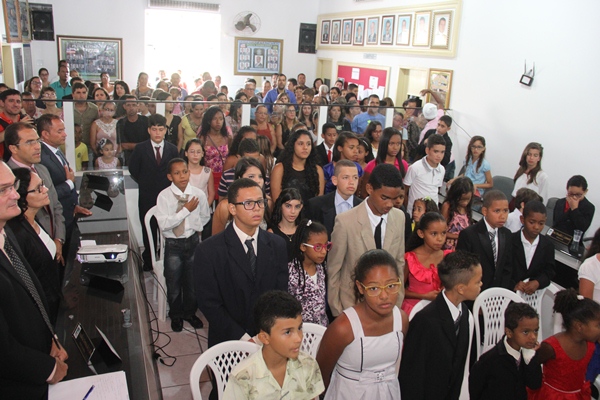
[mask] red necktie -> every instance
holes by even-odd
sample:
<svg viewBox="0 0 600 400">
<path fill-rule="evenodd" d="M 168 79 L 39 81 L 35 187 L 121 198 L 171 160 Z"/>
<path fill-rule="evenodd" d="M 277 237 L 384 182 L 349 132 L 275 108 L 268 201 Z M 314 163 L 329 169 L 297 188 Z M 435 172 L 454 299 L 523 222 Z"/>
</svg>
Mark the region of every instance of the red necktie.
<svg viewBox="0 0 600 400">
<path fill-rule="evenodd" d="M 157 146 L 155 147 L 156 151 L 156 160 L 158 165 L 160 165 L 162 159 L 161 157 L 160 150 L 160 146 Z"/>
<path fill-rule="evenodd" d="M 332 151 L 330 150 L 328 150 L 327 155 L 328 159 L 328 163 L 331 163 L 332 161 Z"/>
</svg>

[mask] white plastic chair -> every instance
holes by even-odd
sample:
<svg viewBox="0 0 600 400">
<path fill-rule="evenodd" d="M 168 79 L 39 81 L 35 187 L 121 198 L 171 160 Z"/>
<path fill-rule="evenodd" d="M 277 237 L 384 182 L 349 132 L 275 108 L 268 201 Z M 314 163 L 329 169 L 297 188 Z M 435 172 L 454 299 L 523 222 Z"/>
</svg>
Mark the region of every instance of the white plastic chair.
<svg viewBox="0 0 600 400">
<path fill-rule="evenodd" d="M 309 354 L 315 359 L 320 345 L 321 340 L 326 330 L 324 326 L 312 323 L 303 323 L 303 338 L 301 347 L 301 351 Z"/>
<path fill-rule="evenodd" d="M 159 229 L 158 236 L 158 254 L 156 251 L 152 237 L 152 231 L 150 223 L 151 219 L 155 214 L 157 210 L 157 206 L 153 206 L 146 214 L 144 220 L 145 226 L 148 233 L 151 258 L 153 270 L 156 276 L 154 299 L 158 305 L 158 312 L 157 317 L 162 321 L 166 321 L 167 310 L 166 287 L 166 283 L 164 275 L 164 242 L 162 234 Z"/>
<path fill-rule="evenodd" d="M 493 287 L 484 291 L 476 298 L 473 309 L 473 313 L 476 320 L 475 326 L 477 349 L 477 358 L 497 344 L 504 334 L 504 313 L 506 308 L 511 301 L 518 302 L 524 302 L 524 300 L 514 292 L 503 288 Z M 477 321 L 480 310 L 483 316 L 484 333 L 483 344 L 481 338 L 481 330 L 479 322 Z"/>
<path fill-rule="evenodd" d="M 427 306 L 432 301 L 428 300 L 422 299 L 412 308 L 410 313 L 409 316 L 409 321 L 411 321 L 417 313 Z"/>
<path fill-rule="evenodd" d="M 561 313 L 554 313 L 553 308 L 555 295 L 560 291 L 564 289 L 558 285 L 552 282 L 547 288 L 547 292 L 548 296 L 544 299 L 543 312 L 548 315 L 552 315 L 552 328 L 550 332 L 542 337 L 542 341 L 548 337 L 563 331 L 563 319 Z M 551 299 L 551 301 L 547 301 L 546 299 Z"/>
<path fill-rule="evenodd" d="M 190 384 L 193 400 L 202 400 L 200 388 L 200 377 L 206 366 L 210 367 L 214 375 L 217 387 L 218 398 L 221 399 L 229 376 L 233 368 L 243 360 L 261 348 L 258 344 L 247 341 L 233 341 L 220 343 L 208 349 L 198 357 L 191 369 L 190 374 Z"/>
</svg>

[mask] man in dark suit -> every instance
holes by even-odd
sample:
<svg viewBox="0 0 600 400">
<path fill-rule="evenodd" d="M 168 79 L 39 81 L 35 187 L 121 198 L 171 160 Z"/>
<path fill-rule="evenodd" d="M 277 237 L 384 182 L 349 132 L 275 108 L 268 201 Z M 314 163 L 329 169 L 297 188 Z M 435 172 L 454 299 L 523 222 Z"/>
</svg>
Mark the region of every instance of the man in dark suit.
<svg viewBox="0 0 600 400">
<path fill-rule="evenodd" d="M 323 142 L 316 147 L 317 159 L 317 164 L 322 167 L 327 164 L 333 161 L 333 151 L 335 142 L 338 136 L 338 132 L 335 125 L 332 123 L 326 123 L 322 125 L 321 136 L 323 138 Z"/>
<path fill-rule="evenodd" d="M 504 227 L 509 211 L 508 202 L 505 195 L 500 190 L 490 190 L 485 193 L 483 200 L 482 213 L 484 217 L 477 223 L 460 232 L 456 250 L 464 250 L 478 255 L 483 269 L 482 291 L 492 287 L 501 287 L 512 290 L 511 280 L 512 276 L 512 240 L 510 230 Z"/>
<path fill-rule="evenodd" d="M 332 183 L 336 186 L 336 190 L 327 194 L 310 199 L 307 207 L 308 213 L 308 217 L 323 224 L 327 229 L 329 239 L 334 227 L 336 216 L 341 213 L 359 205 L 364 200 L 354 195 L 357 189 L 359 179 L 358 174 L 358 170 L 354 162 L 347 160 L 341 160 L 336 163 L 332 179 Z"/>
<path fill-rule="evenodd" d="M 228 340 L 249 340 L 258 333 L 253 320 L 253 307 L 258 297 L 264 292 L 275 289 L 287 291 L 288 280 L 287 254 L 285 240 L 259 228 L 264 215 L 265 200 L 260 185 L 249 179 L 243 178 L 235 181 L 230 187 L 228 193 L 229 211 L 233 217 L 233 222 L 222 232 L 199 244 L 194 255 L 194 276 L 196 293 L 199 307 L 209 322 L 208 343 L 209 347 Z"/>
<path fill-rule="evenodd" d="M 78 206 L 78 195 L 75 186 L 75 174 L 73 169 L 69 165 L 64 155 L 59 147 L 65 144 L 66 135 L 67 136 L 64 123 L 59 117 L 51 114 L 44 114 L 37 121 L 37 130 L 40 135 L 42 140 L 41 153 L 41 162 L 48 170 L 57 193 L 60 202 L 63 208 L 66 232 L 66 243 L 68 244 L 70 236 L 73 230 L 75 221 L 75 214 L 81 214 L 87 216 L 91 215 L 91 211 Z"/>
<path fill-rule="evenodd" d="M 149 247 L 149 236 L 145 228 L 144 219 L 147 212 L 156 204 L 159 193 L 171 184 L 167 177 L 169 161 L 178 155 L 177 147 L 164 140 L 167 129 L 165 117 L 159 114 L 155 114 L 148 119 L 148 132 L 151 138 L 136 145 L 131 155 L 129 169 L 131 175 L 138 185 L 139 189 L 139 217 L 142 229 L 144 248 L 143 256 L 144 270 L 148 271 L 152 270 L 152 266 Z M 158 227 L 155 219 L 152 219 L 152 233 L 154 241 Z"/>
<path fill-rule="evenodd" d="M 512 234 L 513 269 L 512 282 L 515 291 L 520 290 L 528 294 L 532 294 L 537 290 L 548 286 L 555 274 L 555 266 L 554 245 L 549 238 L 541 234 L 546 222 L 546 208 L 542 202 L 534 200 L 526 203 L 521 217 L 522 229 Z"/>
<path fill-rule="evenodd" d="M 57 248 L 57 259 L 64 264 L 62 257 L 62 245 L 66 238 L 66 232 L 62 205 L 59 200 L 50 174 L 47 168 L 41 164 L 41 142 L 37 133 L 33 126 L 23 122 L 19 122 L 10 125 L 6 130 L 5 135 L 5 144 L 12 154 L 12 156 L 7 163 L 10 168 L 28 168 L 37 173 L 43 181 L 48 190 L 50 205 L 41 209 L 36 216 L 36 220 L 50 236 L 54 241 Z"/>
<path fill-rule="evenodd" d="M 20 214 L 20 210 L 17 205 L 18 195 L 15 189 L 15 178 L 10 169 L 4 162 L 0 162 L 0 247 L 5 250 L 0 252 L 0 351 L 5 361 L 0 368 L 0 397 L 8 399 L 38 399 L 47 397 L 48 383 L 55 384 L 64 378 L 68 368 L 65 361 L 69 357 L 56 338 L 47 316 L 47 306 L 40 283 L 25 259 L 12 232 L 4 226 L 8 220 Z M 40 303 L 34 299 L 36 295 Z M 32 282 L 28 285 L 25 280 Z"/>
</svg>

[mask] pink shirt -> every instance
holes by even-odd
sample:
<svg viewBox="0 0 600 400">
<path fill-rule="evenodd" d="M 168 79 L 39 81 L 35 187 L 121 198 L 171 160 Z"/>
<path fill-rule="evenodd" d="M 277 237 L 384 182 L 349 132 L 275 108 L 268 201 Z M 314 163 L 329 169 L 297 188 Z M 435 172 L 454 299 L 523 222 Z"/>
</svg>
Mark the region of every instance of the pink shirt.
<svg viewBox="0 0 600 400">
<path fill-rule="evenodd" d="M 424 136 L 427 131 L 432 129 L 436 129 L 439 121 L 440 117 L 444 115 L 444 110 L 442 109 L 438 109 L 436 118 L 427 122 L 427 123 L 421 132 L 419 139 L 420 144 L 423 140 Z"/>
<path fill-rule="evenodd" d="M 364 171 L 370 173 L 372 172 L 376 165 L 376 160 L 372 160 L 365 166 Z M 404 167 L 404 170 L 405 174 L 408 169 L 408 164 L 405 160 L 401 160 Z M 394 165 L 399 171 L 400 169 L 398 159 L 396 159 L 394 163 Z"/>
</svg>

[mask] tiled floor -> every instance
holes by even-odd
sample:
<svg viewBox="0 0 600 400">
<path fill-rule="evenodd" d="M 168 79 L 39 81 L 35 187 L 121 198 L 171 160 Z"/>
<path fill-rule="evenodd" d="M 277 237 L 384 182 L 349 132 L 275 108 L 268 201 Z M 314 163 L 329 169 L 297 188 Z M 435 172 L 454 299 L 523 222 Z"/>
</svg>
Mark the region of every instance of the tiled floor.
<svg viewBox="0 0 600 400">
<path fill-rule="evenodd" d="M 157 360 L 157 366 L 164 400 L 188 400 L 192 399 L 190 388 L 189 376 L 192 366 L 203 350 L 207 349 L 208 322 L 198 310 L 197 316 L 204 322 L 205 328 L 194 331 L 190 324 L 184 321 L 184 330 L 180 332 L 172 332 L 168 316 L 165 322 L 158 320 L 151 323 L 152 333 L 157 346 L 163 346 L 164 353 L 157 348 L 153 348 L 163 357 L 164 364 Z M 145 281 L 148 299 L 156 311 L 157 305 L 153 295 L 155 288 L 153 279 L 149 273 L 145 273 Z M 205 370 L 201 377 L 200 384 L 202 397 L 207 399 L 212 387 Z M 171 367 L 174 358 L 164 357 L 166 352 L 168 356 L 177 358 Z M 150 310 L 150 321 L 155 317 Z"/>
</svg>

